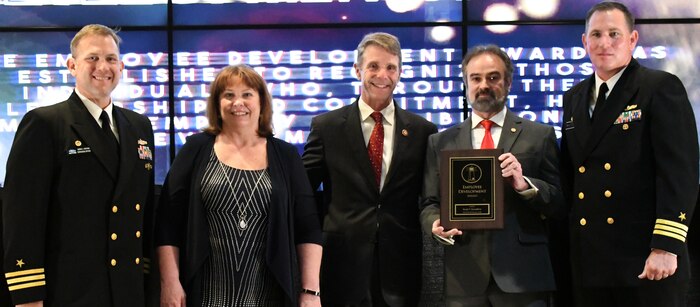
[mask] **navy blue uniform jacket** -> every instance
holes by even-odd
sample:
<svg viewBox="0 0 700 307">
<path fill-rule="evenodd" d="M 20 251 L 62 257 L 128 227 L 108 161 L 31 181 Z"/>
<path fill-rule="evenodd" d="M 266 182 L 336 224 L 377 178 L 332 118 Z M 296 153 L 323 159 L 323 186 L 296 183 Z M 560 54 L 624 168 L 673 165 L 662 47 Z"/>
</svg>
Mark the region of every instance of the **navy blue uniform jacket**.
<svg viewBox="0 0 700 307">
<path fill-rule="evenodd" d="M 676 76 L 662 71 L 648 69 L 631 60 L 593 123 L 589 118 L 589 104 L 594 75 L 581 82 L 565 94 L 561 148 L 563 189 L 571 207 L 570 214 L 571 255 L 575 282 L 588 287 L 637 286 L 641 282 L 637 277 L 642 271 L 652 248 L 664 250 L 678 255 L 678 269 L 669 281 L 689 279 L 689 263 L 686 239 L 688 228 L 696 201 L 698 185 L 698 138 L 693 112 L 683 85 Z"/>
<path fill-rule="evenodd" d="M 26 114 L 19 126 L 8 161 L 3 204 L 3 230 L 5 275 L 14 304 L 44 300 L 44 306 L 103 306 L 136 307 L 144 305 L 144 268 L 148 268 L 149 243 L 154 180 L 153 171 L 154 162 L 153 157 L 154 147 L 152 125 L 147 118 L 132 111 L 114 106 L 113 115 L 118 128 L 120 140 L 120 162 L 117 173 L 105 157 L 110 153 L 97 123 L 87 110 L 78 96 L 74 92 L 67 101 L 33 110 Z"/>
</svg>

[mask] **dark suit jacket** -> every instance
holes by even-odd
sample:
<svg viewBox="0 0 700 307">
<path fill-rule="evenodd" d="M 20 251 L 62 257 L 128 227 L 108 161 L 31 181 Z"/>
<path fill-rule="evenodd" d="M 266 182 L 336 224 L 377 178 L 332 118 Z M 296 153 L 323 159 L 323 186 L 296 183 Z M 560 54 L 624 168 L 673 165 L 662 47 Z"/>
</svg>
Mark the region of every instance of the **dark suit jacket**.
<svg viewBox="0 0 700 307">
<path fill-rule="evenodd" d="M 3 212 L 4 269 L 14 304 L 45 300 L 45 306 L 121 306 L 128 307 L 144 305 L 144 264 L 148 262 L 148 243 L 144 236 L 150 234 L 149 221 L 153 191 L 153 135 L 150 120 L 136 113 L 114 106 L 113 113 L 120 137 L 120 163 L 117 174 L 112 172 L 105 159 L 107 145 L 100 136 L 102 132 L 77 95 L 73 93 L 67 101 L 33 110 L 26 114 L 20 124 L 8 159 L 4 193 Z"/>
<path fill-rule="evenodd" d="M 397 306 L 413 305 L 417 303 L 420 291 L 421 269 L 421 237 L 418 219 L 418 198 L 422 183 L 422 174 L 427 137 L 436 131 L 435 125 L 416 115 L 396 107 L 393 155 L 381 194 L 376 185 L 361 128 L 358 102 L 318 116 L 312 120 L 311 129 L 302 158 L 314 190 L 323 182 L 324 203 L 322 207 L 323 215 L 324 245 L 321 278 L 322 299 L 326 302 L 343 303 L 357 303 L 367 296 L 375 251 L 379 260 L 378 268 L 385 299 Z"/>
<path fill-rule="evenodd" d="M 669 73 L 644 68 L 633 59 L 609 95 L 600 115 L 591 123 L 588 111 L 594 76 L 580 83 L 564 95 L 563 135 L 561 143 L 563 188 L 570 207 L 571 253 L 575 283 L 584 286 L 633 286 L 641 284 L 637 276 L 642 272 L 651 248 L 658 248 L 678 255 L 678 269 L 671 279 L 685 280 L 689 279 L 687 246 L 685 239 L 697 195 L 698 173 L 698 142 L 694 116 L 683 85 L 677 77 Z"/>
<path fill-rule="evenodd" d="M 187 295 L 188 306 L 200 306 L 202 293 L 201 284 L 201 269 L 210 255 L 209 228 L 200 192 L 202 179 L 214 144 L 215 136 L 205 133 L 200 133 L 188 137 L 186 143 L 179 152 L 169 172 L 162 191 L 157 216 L 157 230 L 156 245 L 170 245 L 179 247 L 179 257 L 180 279 Z M 296 148 L 285 142 L 270 136 L 267 143 L 268 170 L 270 174 L 272 185 L 272 192 L 269 210 L 266 255 L 266 262 L 280 286 L 287 295 L 287 306 L 297 306 L 297 298 L 301 287 L 298 283 L 300 279 L 297 263 L 296 245 L 303 243 L 321 243 L 321 233 L 312 193 Z"/>
<path fill-rule="evenodd" d="M 464 231 L 464 235 L 455 237 L 455 246 L 445 246 L 445 297 L 448 302 L 452 298 L 485 294 L 491 274 L 502 291 L 513 293 L 551 291 L 556 288 L 548 248 L 548 237 L 545 218 L 562 212 L 563 200 L 559 186 L 558 155 L 555 135 L 552 127 L 520 118 L 508 110 L 497 147 L 514 154 L 522 166 L 523 173 L 539 191 L 535 197 L 526 201 L 509 184 L 504 184 L 504 228 L 500 230 L 482 230 Z M 463 149 L 472 149 L 471 117 L 465 122 L 430 137 L 426 157 L 425 179 L 423 193 L 423 209 L 421 215 L 421 222 L 426 233 L 431 234 L 432 223 L 440 217 L 440 190 L 439 155 L 442 150 Z"/>
</svg>

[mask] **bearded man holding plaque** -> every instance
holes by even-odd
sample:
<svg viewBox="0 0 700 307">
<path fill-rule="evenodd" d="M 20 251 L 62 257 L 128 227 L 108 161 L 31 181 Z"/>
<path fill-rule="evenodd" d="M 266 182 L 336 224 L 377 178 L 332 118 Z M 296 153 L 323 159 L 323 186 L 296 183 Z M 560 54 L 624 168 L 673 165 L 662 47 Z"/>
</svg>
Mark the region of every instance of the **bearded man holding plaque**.
<svg viewBox="0 0 700 307">
<path fill-rule="evenodd" d="M 547 306 L 551 291 L 555 290 L 555 282 L 548 249 L 547 218 L 564 212 L 562 193 L 559 185 L 558 154 L 555 133 L 552 127 L 520 118 L 504 106 L 512 83 L 513 65 L 507 54 L 495 45 L 473 47 L 463 59 L 462 68 L 472 114 L 462 123 L 429 137 L 424 174 L 421 221 L 424 231 L 444 245 L 445 295 L 446 306 Z M 443 227 L 440 211 L 456 209 L 441 209 L 441 203 L 447 194 L 451 200 L 461 194 L 481 191 L 493 194 L 492 200 L 502 198 L 502 210 L 495 206 L 485 207 L 496 221 L 501 220 L 502 224 L 491 225 L 482 222 L 476 227 L 469 226 L 469 219 L 458 228 Z M 483 167 L 468 168 L 469 164 L 446 170 L 445 164 L 454 159 L 445 160 L 449 152 L 493 153 L 494 148 L 504 152 L 493 156 L 492 172 Z M 501 183 L 503 187 L 500 191 L 487 184 L 471 188 L 466 184 L 457 187 L 443 183 L 462 180 L 469 182 L 480 177 L 487 182 Z M 472 149 L 490 149 L 482 151 Z"/>
</svg>

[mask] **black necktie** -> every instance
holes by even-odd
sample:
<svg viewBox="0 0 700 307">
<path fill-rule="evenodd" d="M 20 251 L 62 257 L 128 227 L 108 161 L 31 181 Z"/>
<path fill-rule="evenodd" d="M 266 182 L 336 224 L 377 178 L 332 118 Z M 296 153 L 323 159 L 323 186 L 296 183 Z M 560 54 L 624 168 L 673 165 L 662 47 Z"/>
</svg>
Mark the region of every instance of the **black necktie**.
<svg viewBox="0 0 700 307">
<path fill-rule="evenodd" d="M 103 110 L 100 116 L 100 120 L 102 124 L 101 128 L 105 138 L 107 142 L 111 146 L 113 146 L 113 150 L 118 153 L 118 142 L 110 126 L 110 120 L 108 114 Z"/>
<path fill-rule="evenodd" d="M 602 111 L 601 111 L 606 100 L 606 94 L 608 91 L 608 87 L 607 85 L 604 81 L 600 86 L 598 91 L 598 95 L 596 101 L 592 117 L 592 120 L 595 120 L 599 115 Z"/>
</svg>

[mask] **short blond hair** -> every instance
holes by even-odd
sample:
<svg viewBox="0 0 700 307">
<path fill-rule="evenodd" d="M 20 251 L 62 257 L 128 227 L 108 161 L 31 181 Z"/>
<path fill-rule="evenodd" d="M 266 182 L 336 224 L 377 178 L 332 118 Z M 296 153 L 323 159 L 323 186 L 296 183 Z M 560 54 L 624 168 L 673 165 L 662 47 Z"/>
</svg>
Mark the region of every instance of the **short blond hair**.
<svg viewBox="0 0 700 307">
<path fill-rule="evenodd" d="M 103 25 L 97 24 L 90 24 L 83 27 L 80 31 L 76 33 L 71 42 L 70 47 L 72 57 L 74 58 L 77 56 L 76 52 L 77 46 L 81 40 L 85 37 L 90 35 L 107 36 L 113 38 L 117 46 L 117 50 L 119 50 L 119 46 L 122 40 L 117 34 L 118 30 L 114 30 L 110 28 Z"/>
</svg>

